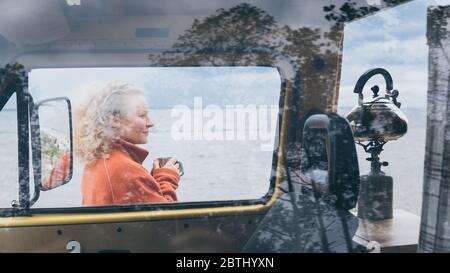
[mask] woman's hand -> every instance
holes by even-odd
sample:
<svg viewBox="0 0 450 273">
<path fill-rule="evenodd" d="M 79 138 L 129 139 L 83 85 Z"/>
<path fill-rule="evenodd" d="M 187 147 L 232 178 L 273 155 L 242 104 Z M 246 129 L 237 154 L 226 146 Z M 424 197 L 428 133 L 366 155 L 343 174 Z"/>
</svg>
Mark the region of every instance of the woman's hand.
<svg viewBox="0 0 450 273">
<path fill-rule="evenodd" d="M 177 159 L 174 157 L 173 157 L 163 166 L 162 167 L 165 168 L 171 169 L 175 171 L 180 175 L 180 166 Z M 155 170 L 161 167 L 158 161 L 157 159 L 153 161 L 153 170 Z"/>
</svg>

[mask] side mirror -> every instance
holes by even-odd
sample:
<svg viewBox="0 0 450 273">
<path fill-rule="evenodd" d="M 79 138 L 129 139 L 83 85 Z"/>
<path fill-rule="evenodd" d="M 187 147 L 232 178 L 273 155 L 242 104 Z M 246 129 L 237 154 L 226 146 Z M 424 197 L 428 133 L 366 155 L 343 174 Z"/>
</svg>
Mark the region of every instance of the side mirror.
<svg viewBox="0 0 450 273">
<path fill-rule="evenodd" d="M 31 204 L 35 203 L 39 197 L 39 192 L 53 189 L 65 184 L 71 180 L 73 172 L 73 155 L 72 132 L 72 120 L 70 99 L 64 97 L 59 97 L 41 101 L 33 105 L 31 112 L 31 134 L 33 158 L 33 166 L 35 186 L 35 193 L 33 198 Z"/>
<path fill-rule="evenodd" d="M 303 172 L 311 177 L 313 191 L 320 194 L 332 194 L 336 196 L 336 207 L 347 210 L 355 207 L 358 199 L 360 179 L 357 154 L 353 136 L 350 125 L 346 119 L 334 113 L 328 114 L 317 114 L 309 117 L 305 122 L 303 133 L 303 145 L 305 156 L 301 168 Z"/>
</svg>

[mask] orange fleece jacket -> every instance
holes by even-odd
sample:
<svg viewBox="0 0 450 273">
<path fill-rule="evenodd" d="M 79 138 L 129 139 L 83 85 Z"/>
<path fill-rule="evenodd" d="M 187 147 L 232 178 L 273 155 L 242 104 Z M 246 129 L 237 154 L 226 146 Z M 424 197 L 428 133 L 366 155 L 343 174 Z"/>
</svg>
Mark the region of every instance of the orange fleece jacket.
<svg viewBox="0 0 450 273">
<path fill-rule="evenodd" d="M 70 154 L 69 152 L 65 152 L 56 162 L 54 167 L 52 169 L 50 174 L 48 178 L 42 182 L 42 186 L 43 190 L 47 190 L 52 189 L 58 187 L 62 185 L 66 182 L 66 179 L 69 179 L 70 169 Z"/>
<path fill-rule="evenodd" d="M 100 158 L 86 165 L 84 171 L 82 183 L 82 202 L 84 206 L 114 205 L 119 204 L 136 204 L 158 202 L 166 202 L 177 201 L 176 191 L 180 177 L 176 171 L 166 168 L 161 168 L 154 170 L 152 174 L 141 164 L 148 155 L 148 151 L 126 141 L 121 140 L 114 145 L 114 148 L 107 159 Z"/>
</svg>

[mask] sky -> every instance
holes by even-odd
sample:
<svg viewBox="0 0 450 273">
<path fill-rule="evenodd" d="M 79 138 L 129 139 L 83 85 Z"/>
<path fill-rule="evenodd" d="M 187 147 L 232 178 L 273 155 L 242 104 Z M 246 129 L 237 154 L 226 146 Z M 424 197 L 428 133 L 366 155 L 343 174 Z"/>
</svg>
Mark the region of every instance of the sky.
<svg viewBox="0 0 450 273">
<path fill-rule="evenodd" d="M 357 97 L 352 91 L 360 75 L 370 69 L 378 67 L 387 69 L 393 78 L 394 88 L 400 91 L 399 99 L 405 107 L 425 107 L 428 76 L 428 48 L 426 44 L 426 18 L 427 0 L 418 0 L 384 11 L 372 16 L 347 24 L 344 31 L 344 39 L 343 62 L 341 78 L 339 106 L 351 106 L 356 105 Z M 384 90 L 385 83 L 381 76 L 375 76 L 366 85 L 367 89 L 362 93 L 369 97 L 370 87 L 376 84 L 380 86 L 380 90 Z"/>
<path fill-rule="evenodd" d="M 74 104 L 87 98 L 92 90 L 101 87 L 108 82 L 116 80 L 132 84 L 144 91 L 151 108 L 171 108 L 177 105 L 186 105 L 192 108 L 194 101 L 194 97 L 202 97 L 204 105 L 217 105 L 221 106 L 241 104 L 246 105 L 250 104 L 263 105 L 278 105 L 281 81 L 277 68 L 265 67 L 168 67 L 162 68 L 142 67 L 140 68 L 84 68 L 54 69 L 40 69 L 32 70 L 30 74 L 30 93 L 38 100 L 59 96 L 68 96 Z"/>
</svg>

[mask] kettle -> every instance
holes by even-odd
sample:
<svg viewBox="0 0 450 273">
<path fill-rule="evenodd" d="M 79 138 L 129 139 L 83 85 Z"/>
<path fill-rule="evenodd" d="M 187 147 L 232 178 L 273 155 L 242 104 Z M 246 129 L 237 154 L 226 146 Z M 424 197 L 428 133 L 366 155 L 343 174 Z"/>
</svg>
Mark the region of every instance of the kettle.
<svg viewBox="0 0 450 273">
<path fill-rule="evenodd" d="M 400 92 L 393 89 L 393 81 L 391 76 L 388 71 L 382 68 L 376 68 L 366 71 L 358 80 L 354 89 L 354 93 L 358 93 L 358 105 L 351 110 L 347 117 L 354 134 L 354 139 L 361 142 L 377 140 L 382 141 L 388 141 L 395 140 L 407 133 L 407 118 L 400 109 L 401 103 L 396 100 Z M 376 85 L 371 88 L 373 94 L 372 99 L 364 100 L 363 93 L 363 89 L 368 80 L 372 77 L 379 74 L 384 77 L 386 85 L 386 93 L 384 97 L 378 95 L 379 87 Z"/>
</svg>

